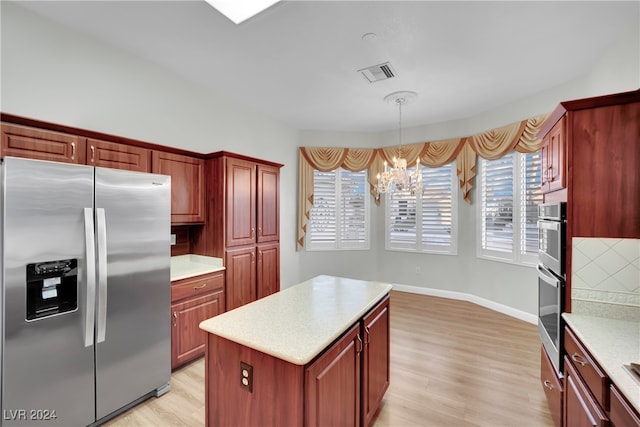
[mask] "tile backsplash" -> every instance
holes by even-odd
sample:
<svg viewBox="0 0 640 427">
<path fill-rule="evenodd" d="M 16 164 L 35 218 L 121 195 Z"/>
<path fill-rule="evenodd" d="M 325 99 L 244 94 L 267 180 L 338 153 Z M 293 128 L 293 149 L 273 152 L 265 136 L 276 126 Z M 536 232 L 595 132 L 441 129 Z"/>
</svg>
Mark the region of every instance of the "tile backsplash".
<svg viewBox="0 0 640 427">
<path fill-rule="evenodd" d="M 640 239 L 590 238 L 572 238 L 572 312 L 581 313 L 632 320 L 640 320 Z"/>
</svg>

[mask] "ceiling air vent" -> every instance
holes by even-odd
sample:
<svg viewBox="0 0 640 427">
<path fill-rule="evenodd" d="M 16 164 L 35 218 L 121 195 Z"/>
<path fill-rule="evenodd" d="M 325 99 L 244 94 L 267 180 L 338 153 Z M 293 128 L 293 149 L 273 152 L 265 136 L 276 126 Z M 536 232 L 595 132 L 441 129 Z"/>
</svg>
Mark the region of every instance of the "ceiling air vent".
<svg viewBox="0 0 640 427">
<path fill-rule="evenodd" d="M 370 83 L 374 82 L 384 80 L 395 77 L 395 72 L 389 62 L 384 63 L 372 66 L 358 70 Z"/>
</svg>

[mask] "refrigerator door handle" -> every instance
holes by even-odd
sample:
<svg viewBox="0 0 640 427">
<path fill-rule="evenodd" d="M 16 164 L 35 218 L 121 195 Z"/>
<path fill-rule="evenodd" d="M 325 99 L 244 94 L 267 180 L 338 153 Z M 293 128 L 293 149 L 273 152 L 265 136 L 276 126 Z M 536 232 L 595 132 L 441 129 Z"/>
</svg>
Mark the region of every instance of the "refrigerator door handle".
<svg viewBox="0 0 640 427">
<path fill-rule="evenodd" d="M 96 208 L 97 230 L 97 240 L 98 280 L 97 337 L 96 342 L 100 343 L 105 341 L 106 333 L 107 303 L 107 253 L 105 208 Z"/>
<path fill-rule="evenodd" d="M 86 246 L 86 297 L 84 329 L 84 347 L 91 347 L 94 343 L 95 297 L 96 293 L 95 258 L 94 222 L 93 218 L 94 212 L 92 208 L 84 208 L 85 248 Z"/>
</svg>

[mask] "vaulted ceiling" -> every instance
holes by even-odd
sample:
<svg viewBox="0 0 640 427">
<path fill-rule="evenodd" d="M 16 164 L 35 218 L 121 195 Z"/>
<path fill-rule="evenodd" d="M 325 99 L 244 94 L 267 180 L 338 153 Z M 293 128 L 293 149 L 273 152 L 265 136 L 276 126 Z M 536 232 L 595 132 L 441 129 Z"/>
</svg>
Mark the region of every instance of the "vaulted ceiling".
<svg viewBox="0 0 640 427">
<path fill-rule="evenodd" d="M 20 5 L 115 47 L 152 62 L 211 89 L 224 97 L 273 117 L 296 128 L 362 131 L 381 131 L 397 127 L 397 109 L 382 101 L 384 96 L 394 91 L 407 90 L 418 92 L 418 98 L 403 111 L 403 124 L 409 126 L 465 118 L 578 78 L 591 69 L 615 40 L 632 25 L 637 31 L 640 2 L 634 1 L 531 1 L 493 2 L 479 1 L 283 1 L 239 25 L 234 24 L 203 1 L 27 1 Z M 370 83 L 358 70 L 386 62 L 390 63 L 396 77 Z"/>
</svg>

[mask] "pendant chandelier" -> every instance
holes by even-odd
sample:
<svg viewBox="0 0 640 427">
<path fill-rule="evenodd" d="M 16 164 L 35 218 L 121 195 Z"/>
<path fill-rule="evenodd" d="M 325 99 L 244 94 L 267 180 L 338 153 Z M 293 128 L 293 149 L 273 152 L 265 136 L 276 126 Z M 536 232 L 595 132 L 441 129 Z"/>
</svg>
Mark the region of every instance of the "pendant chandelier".
<svg viewBox="0 0 640 427">
<path fill-rule="evenodd" d="M 396 193 L 415 195 L 422 192 L 423 184 L 419 156 L 416 162 L 416 166 L 414 171 L 410 172 L 407 169 L 407 160 L 402 157 L 402 107 L 417 96 L 416 92 L 404 91 L 390 93 L 384 98 L 385 102 L 393 102 L 398 106 L 399 114 L 398 135 L 399 143 L 398 156 L 393 156 L 393 167 L 389 167 L 387 161 L 384 162 L 384 171 L 377 174 L 376 190 L 378 194 L 385 193 L 389 193 L 392 195 Z"/>
</svg>

